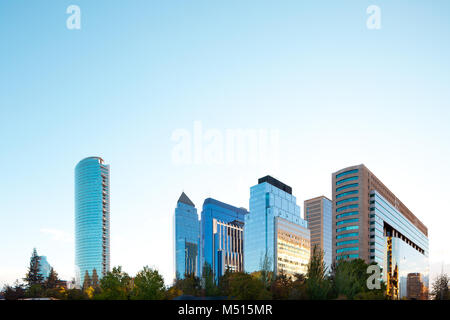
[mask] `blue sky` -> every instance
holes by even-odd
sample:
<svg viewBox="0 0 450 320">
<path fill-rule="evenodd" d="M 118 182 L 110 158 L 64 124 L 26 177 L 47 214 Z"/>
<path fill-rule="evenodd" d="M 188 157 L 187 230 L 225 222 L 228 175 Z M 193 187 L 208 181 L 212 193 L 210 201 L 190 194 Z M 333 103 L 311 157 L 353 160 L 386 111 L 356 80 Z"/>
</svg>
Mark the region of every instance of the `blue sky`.
<svg viewBox="0 0 450 320">
<path fill-rule="evenodd" d="M 249 189 L 262 175 L 271 174 L 291 186 L 303 210 L 303 200 L 322 194 L 331 197 L 331 173 L 347 166 L 364 163 L 428 226 L 430 235 L 430 263 L 450 263 L 447 232 L 450 221 L 449 203 L 450 117 L 450 3 L 446 1 L 262 1 L 174 1 L 43 1 L 5 0 L 0 2 L 0 221 L 0 284 L 24 277 L 33 246 L 47 258 L 63 279 L 70 279 L 74 274 L 74 167 L 84 156 L 99 155 L 111 166 L 111 263 L 133 274 L 145 265 L 156 266 L 170 283 L 173 274 L 172 221 L 176 201 L 183 189 L 200 209 L 204 199 L 209 197 L 248 208 Z M 226 130 L 249 129 L 273 130 L 279 133 L 278 165 L 260 158 L 258 165 L 238 164 L 175 164 L 172 158 L 174 146 L 173 133 L 180 129 L 193 133 L 194 121 L 200 121 L 203 128 L 225 134 Z M 72 3 L 81 8 L 81 30 L 66 29 L 67 8 Z M 375 4 L 381 8 L 381 30 L 368 30 L 366 7 Z"/>
</svg>

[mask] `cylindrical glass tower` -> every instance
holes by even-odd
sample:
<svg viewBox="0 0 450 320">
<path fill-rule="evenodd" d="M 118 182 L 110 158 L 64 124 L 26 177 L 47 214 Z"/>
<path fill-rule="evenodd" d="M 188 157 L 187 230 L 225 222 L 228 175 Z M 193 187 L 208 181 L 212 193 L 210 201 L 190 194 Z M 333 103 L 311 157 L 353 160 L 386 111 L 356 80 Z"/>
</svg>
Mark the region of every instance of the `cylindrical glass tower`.
<svg viewBox="0 0 450 320">
<path fill-rule="evenodd" d="M 94 268 L 100 279 L 108 272 L 110 267 L 110 188 L 109 165 L 105 165 L 103 159 L 99 157 L 90 157 L 82 160 L 78 163 L 75 169 L 75 258 L 76 278 L 79 285 L 82 286 L 84 281 L 84 277 L 87 271 L 91 279 Z"/>
</svg>

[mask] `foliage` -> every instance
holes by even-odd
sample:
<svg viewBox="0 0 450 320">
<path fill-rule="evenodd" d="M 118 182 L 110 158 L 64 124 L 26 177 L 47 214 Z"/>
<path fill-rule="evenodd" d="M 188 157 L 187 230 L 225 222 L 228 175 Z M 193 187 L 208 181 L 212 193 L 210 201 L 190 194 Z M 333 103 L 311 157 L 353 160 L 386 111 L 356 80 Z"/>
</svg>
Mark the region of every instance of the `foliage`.
<svg viewBox="0 0 450 320">
<path fill-rule="evenodd" d="M 432 289 L 431 296 L 433 300 L 450 300 L 450 296 L 449 285 L 450 279 L 448 275 L 446 274 L 442 274 L 437 277 L 432 286 Z"/>
<path fill-rule="evenodd" d="M 95 296 L 96 299 L 103 300 L 126 300 L 130 298 L 131 288 L 131 278 L 127 273 L 123 272 L 121 266 L 117 266 L 119 267 L 114 267 L 112 271 L 107 273 L 100 281 L 101 293 Z"/>
<path fill-rule="evenodd" d="M 331 279 L 333 287 L 333 295 L 339 299 L 384 299 L 385 285 L 382 281 L 381 285 L 381 289 L 369 290 L 367 287 L 367 269 L 369 265 L 365 263 L 363 259 L 355 259 L 353 260 L 343 260 L 338 263 L 333 265 Z"/>
<path fill-rule="evenodd" d="M 45 282 L 44 287 L 47 289 L 53 289 L 57 288 L 59 282 L 58 275 L 54 269 L 53 270 L 53 266 L 50 271 L 49 275 L 46 281 Z"/>
<path fill-rule="evenodd" d="M 253 275 L 241 272 L 226 272 L 222 278 L 220 282 L 221 293 L 231 299 L 244 300 L 255 300 L 270 299 L 272 294 L 265 288 L 265 283 L 255 275 Z"/>
<path fill-rule="evenodd" d="M 34 290 L 37 288 L 36 285 L 42 285 L 44 280 L 43 276 L 40 272 L 40 258 L 37 253 L 36 248 L 34 248 L 32 254 L 30 261 L 30 265 L 29 265 L 27 274 L 23 280 L 27 283 L 28 288 L 30 288 L 34 286 Z"/>
<path fill-rule="evenodd" d="M 24 298 L 26 293 L 26 290 L 24 286 L 25 285 L 19 284 L 18 280 L 16 280 L 13 286 L 7 285 L 4 286 L 3 291 L 3 295 L 6 300 L 15 300 Z"/>
<path fill-rule="evenodd" d="M 182 279 L 176 279 L 175 282 L 174 287 L 180 290 L 184 296 L 185 295 L 200 296 L 202 288 L 201 287 L 201 282 L 199 278 L 192 274 L 185 274 L 184 278 Z"/>
<path fill-rule="evenodd" d="M 152 269 L 147 266 L 145 266 L 142 271 L 138 272 L 134 280 L 134 286 L 132 296 L 133 299 L 144 300 L 161 300 L 164 296 L 164 282 L 162 277 L 157 270 Z"/>
<path fill-rule="evenodd" d="M 316 246 L 314 246 L 312 254 L 309 261 L 307 273 L 306 278 L 306 288 L 307 296 L 312 300 L 323 300 L 328 298 L 330 292 L 331 286 L 329 280 L 326 275 L 327 270 L 323 258 L 323 251 Z"/>
<path fill-rule="evenodd" d="M 219 289 L 216 283 L 213 271 L 210 265 L 211 264 L 205 263 L 202 274 L 202 283 L 203 295 L 206 296 L 218 296 L 219 294 Z"/>
</svg>

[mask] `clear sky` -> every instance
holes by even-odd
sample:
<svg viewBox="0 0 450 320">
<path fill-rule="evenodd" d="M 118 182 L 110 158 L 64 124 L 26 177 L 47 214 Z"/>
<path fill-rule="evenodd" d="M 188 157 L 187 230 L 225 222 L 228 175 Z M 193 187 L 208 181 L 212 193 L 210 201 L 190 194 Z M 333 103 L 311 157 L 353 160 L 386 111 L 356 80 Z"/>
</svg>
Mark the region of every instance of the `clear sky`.
<svg viewBox="0 0 450 320">
<path fill-rule="evenodd" d="M 183 190 L 192 199 L 200 212 L 204 198 L 210 197 L 248 209 L 249 189 L 262 176 L 270 174 L 291 186 L 301 208 L 305 199 L 321 195 L 331 196 L 331 173 L 347 166 L 363 163 L 389 187 L 430 229 L 430 264 L 450 263 L 448 232 L 450 221 L 449 197 L 450 129 L 450 1 L 363 0 L 319 1 L 208 0 L 52 1 L 1 0 L 0 6 L 0 285 L 24 276 L 33 247 L 52 264 L 63 280 L 74 277 L 74 167 L 84 156 L 102 156 L 111 167 L 111 265 L 120 265 L 132 275 L 145 265 L 157 267 L 169 283 L 173 275 L 172 221 L 177 199 Z M 268 156 L 259 157 L 256 164 L 207 162 L 203 156 L 198 163 L 177 163 L 172 156 L 178 145 L 173 139 L 178 131 L 193 134 L 195 123 L 214 136 L 226 134 L 227 130 L 264 130 L 278 133 L 278 142 L 269 146 Z M 73 3 L 81 8 L 81 30 L 68 30 L 66 8 Z M 377 5 L 381 10 L 381 30 L 369 30 L 366 25 L 368 5 Z M 205 136 L 199 145 L 221 149 L 221 144 Z M 279 162 L 269 161 L 274 154 Z M 191 143 L 192 153 L 198 144 Z"/>
</svg>

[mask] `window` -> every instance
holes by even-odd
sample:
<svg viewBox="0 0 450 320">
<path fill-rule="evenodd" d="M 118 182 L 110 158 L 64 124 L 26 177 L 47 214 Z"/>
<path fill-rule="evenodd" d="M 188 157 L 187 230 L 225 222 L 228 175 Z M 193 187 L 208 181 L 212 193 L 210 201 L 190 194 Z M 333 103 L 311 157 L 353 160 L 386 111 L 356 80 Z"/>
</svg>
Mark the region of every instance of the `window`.
<svg viewBox="0 0 450 320">
<path fill-rule="evenodd" d="M 350 247 L 348 248 L 337 249 L 336 252 L 337 253 L 339 253 L 351 251 L 358 251 L 359 249 L 359 247 Z"/>
<path fill-rule="evenodd" d="M 353 176 L 355 177 L 351 177 L 340 180 L 336 182 L 336 185 L 339 185 L 346 182 L 351 181 L 357 180 L 360 177 L 356 176 Z"/>
<path fill-rule="evenodd" d="M 342 214 L 336 215 L 336 219 L 340 219 L 340 218 L 348 216 L 357 215 L 359 214 L 359 211 L 353 211 L 351 212 L 344 213 Z"/>
<path fill-rule="evenodd" d="M 342 207 L 336 209 L 336 212 L 340 212 L 348 209 L 358 208 L 358 204 L 352 204 L 354 205 L 350 205 Z"/>
<path fill-rule="evenodd" d="M 336 195 L 336 199 L 344 197 L 348 195 L 357 194 L 358 192 L 358 190 L 354 190 L 346 192 Z"/>
<path fill-rule="evenodd" d="M 339 246 L 349 244 L 354 244 L 359 242 L 358 239 L 353 239 L 355 240 L 350 240 L 338 242 L 337 241 L 336 246 Z"/>
<path fill-rule="evenodd" d="M 352 230 L 359 229 L 359 226 L 347 226 L 349 227 L 344 227 L 336 229 L 336 232 L 340 232 L 348 230 Z"/>
<path fill-rule="evenodd" d="M 358 254 L 352 254 L 348 255 L 344 255 L 338 256 L 337 257 L 336 259 L 338 260 L 342 259 L 357 258 L 359 257 Z"/>
<path fill-rule="evenodd" d="M 354 187 L 358 187 L 359 184 L 357 183 L 353 183 L 355 184 L 351 184 L 343 186 L 342 187 L 336 188 L 336 192 L 346 189 Z"/>
<path fill-rule="evenodd" d="M 354 198 L 343 199 L 345 200 L 337 201 L 336 204 L 337 206 L 347 202 L 357 201 L 360 199 L 357 197 L 352 197 Z"/>
<path fill-rule="evenodd" d="M 360 235 L 357 233 L 359 232 L 354 232 L 352 233 L 343 234 L 335 237 L 337 238 L 335 239 L 340 239 L 348 237 L 352 237 Z"/>
<path fill-rule="evenodd" d="M 336 175 L 336 178 L 339 178 L 343 176 L 355 173 L 359 172 L 358 171 L 358 169 L 354 169 L 352 170 L 346 171 Z"/>
<path fill-rule="evenodd" d="M 337 222 L 336 223 L 337 226 L 340 225 L 348 223 L 357 222 L 360 220 L 357 218 L 353 218 L 355 219 L 348 219 Z"/>
</svg>

